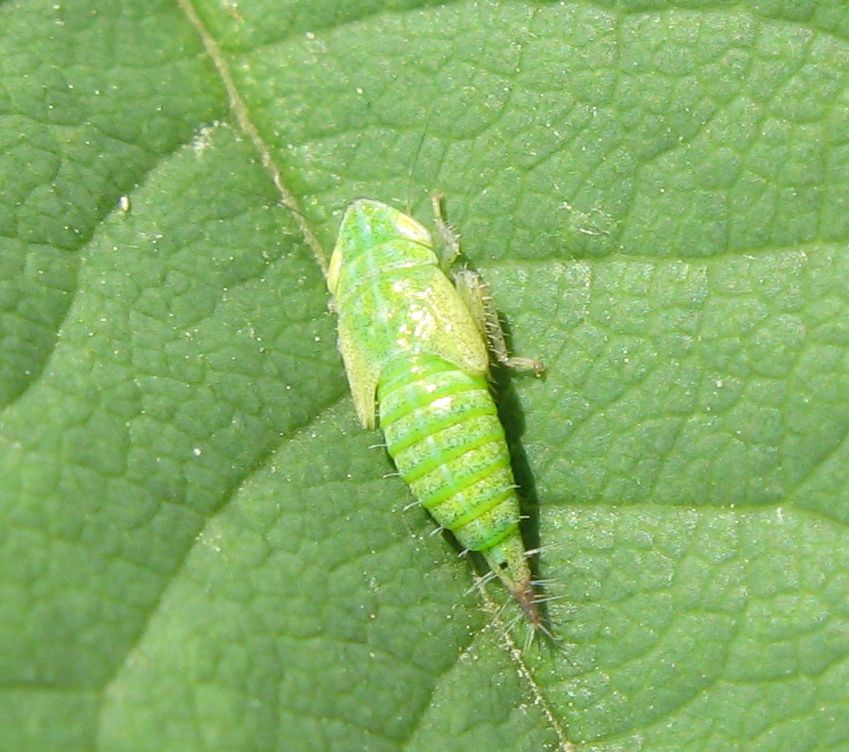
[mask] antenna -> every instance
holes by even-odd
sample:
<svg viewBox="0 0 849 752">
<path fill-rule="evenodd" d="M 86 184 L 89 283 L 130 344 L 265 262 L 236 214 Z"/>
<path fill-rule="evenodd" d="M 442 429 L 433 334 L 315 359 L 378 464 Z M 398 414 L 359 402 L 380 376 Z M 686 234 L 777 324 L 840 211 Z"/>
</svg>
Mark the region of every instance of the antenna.
<svg viewBox="0 0 849 752">
<path fill-rule="evenodd" d="M 437 102 L 435 99 L 424 122 L 424 127 L 415 152 L 414 157 L 408 176 L 407 185 L 405 191 L 405 210 L 408 215 L 412 215 L 411 206 L 411 192 L 412 182 L 415 171 L 423 145 L 424 141 L 429 130 L 429 126 L 436 109 Z"/>
</svg>

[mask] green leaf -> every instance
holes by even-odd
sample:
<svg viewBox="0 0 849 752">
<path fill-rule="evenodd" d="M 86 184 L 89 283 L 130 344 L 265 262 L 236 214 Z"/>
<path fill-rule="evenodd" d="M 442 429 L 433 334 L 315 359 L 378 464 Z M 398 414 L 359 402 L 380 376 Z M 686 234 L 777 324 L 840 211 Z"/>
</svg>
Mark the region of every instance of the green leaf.
<svg viewBox="0 0 849 752">
<path fill-rule="evenodd" d="M 165 0 L 0 2 L 0 721 L 3 751 L 104 750 L 369 750 L 804 751 L 849 749 L 849 252 L 849 12 L 839 0 L 523 2 Z M 524 637 L 498 587 L 471 593 L 475 572 L 412 502 L 373 434 L 356 426 L 321 273 L 341 211 L 354 196 L 375 196 L 426 218 L 432 191 L 442 191 L 468 260 L 488 278 L 517 352 L 545 360 L 547 378 L 499 378 L 500 400 L 528 510 L 527 541 L 544 546 L 539 565 L 559 646 L 517 649 Z"/>
</svg>

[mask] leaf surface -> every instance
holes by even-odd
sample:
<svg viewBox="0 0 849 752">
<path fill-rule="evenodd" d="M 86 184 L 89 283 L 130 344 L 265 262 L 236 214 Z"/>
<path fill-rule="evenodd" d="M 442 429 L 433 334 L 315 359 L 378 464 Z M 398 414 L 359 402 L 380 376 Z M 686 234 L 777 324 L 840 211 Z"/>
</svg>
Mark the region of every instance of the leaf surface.
<svg viewBox="0 0 849 752">
<path fill-rule="evenodd" d="M 406 0 L 251 2 L 20 2 L 0 4 L 0 625 L 0 718 L 4 750 L 371 750 L 804 751 L 849 749 L 849 462 L 846 439 L 849 422 L 849 14 L 841 2 L 410 2 Z M 442 191 L 469 262 L 489 280 L 516 352 L 545 360 L 545 379 L 498 376 L 499 401 L 528 509 L 527 543 L 539 546 L 558 649 L 517 650 L 524 635 L 497 587 L 473 593 L 474 569 L 416 508 L 372 434 L 355 424 L 321 272 L 342 210 L 357 195 L 382 199 L 426 219 L 431 192 Z"/>
</svg>

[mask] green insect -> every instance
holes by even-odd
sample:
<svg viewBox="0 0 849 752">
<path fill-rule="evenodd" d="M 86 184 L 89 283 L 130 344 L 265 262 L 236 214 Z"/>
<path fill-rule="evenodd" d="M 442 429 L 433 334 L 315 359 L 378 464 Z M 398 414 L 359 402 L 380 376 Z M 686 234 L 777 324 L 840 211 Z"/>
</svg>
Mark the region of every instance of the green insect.
<svg viewBox="0 0 849 752">
<path fill-rule="evenodd" d="M 521 607 L 533 629 L 545 631 L 519 527 L 520 510 L 505 437 L 487 381 L 490 363 L 487 342 L 498 360 L 513 367 L 543 371 L 538 361 L 508 357 L 497 315 L 488 304 L 486 287 L 475 272 L 457 271 L 451 281 L 444 271 L 459 253 L 459 243 L 441 217 L 439 196 L 433 198 L 435 225 L 447 251 L 440 261 L 429 232 L 413 218 L 377 200 L 356 199 L 344 214 L 326 279 L 338 316 L 339 347 L 343 357 L 357 415 L 364 428 L 375 428 L 377 416 L 395 466 L 422 506 L 468 550 L 479 552 Z"/>
</svg>

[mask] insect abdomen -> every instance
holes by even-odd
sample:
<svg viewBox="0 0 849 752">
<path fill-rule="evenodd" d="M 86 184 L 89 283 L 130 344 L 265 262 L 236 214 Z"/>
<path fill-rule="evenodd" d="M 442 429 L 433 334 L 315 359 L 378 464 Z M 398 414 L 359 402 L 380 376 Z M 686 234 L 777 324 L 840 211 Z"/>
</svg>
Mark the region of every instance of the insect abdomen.
<svg viewBox="0 0 849 752">
<path fill-rule="evenodd" d="M 505 436 L 484 376 L 466 373 L 444 359 L 430 355 L 407 355 L 388 364 L 383 370 L 378 386 L 379 416 L 389 452 L 401 476 L 408 484 L 416 497 L 441 526 L 451 531 L 466 549 L 485 552 L 511 536 L 518 536 L 519 509 Z"/>
</svg>

